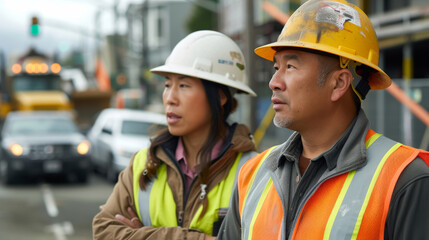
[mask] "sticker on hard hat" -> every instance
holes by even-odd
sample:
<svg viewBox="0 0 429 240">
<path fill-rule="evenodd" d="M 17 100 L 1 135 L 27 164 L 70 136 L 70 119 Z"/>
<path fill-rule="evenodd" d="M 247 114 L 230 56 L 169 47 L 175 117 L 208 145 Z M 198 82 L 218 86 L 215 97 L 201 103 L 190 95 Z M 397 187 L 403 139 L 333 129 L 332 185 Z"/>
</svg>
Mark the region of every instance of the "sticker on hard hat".
<svg viewBox="0 0 429 240">
<path fill-rule="evenodd" d="M 356 25 L 360 27 L 361 25 L 359 15 L 356 9 L 341 3 L 335 2 L 321 2 L 316 16 L 316 22 L 324 22 L 333 24 L 343 31 L 345 22 L 348 22 Z"/>
<path fill-rule="evenodd" d="M 246 67 L 242 64 L 238 63 L 236 63 L 236 65 L 240 70 L 244 70 L 245 68 Z"/>
<path fill-rule="evenodd" d="M 222 59 L 218 59 L 218 63 L 221 64 L 233 65 L 233 61 Z"/>
<path fill-rule="evenodd" d="M 234 61 L 234 59 L 236 59 L 240 62 L 242 62 L 242 57 L 240 53 L 238 52 L 232 51 L 231 50 L 230 55 Z"/>
</svg>

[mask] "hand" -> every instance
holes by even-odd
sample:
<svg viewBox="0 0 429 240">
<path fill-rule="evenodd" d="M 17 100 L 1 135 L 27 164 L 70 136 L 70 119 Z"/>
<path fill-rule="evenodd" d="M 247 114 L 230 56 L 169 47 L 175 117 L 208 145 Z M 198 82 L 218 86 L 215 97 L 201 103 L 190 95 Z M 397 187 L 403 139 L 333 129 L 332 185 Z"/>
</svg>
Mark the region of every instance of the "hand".
<svg viewBox="0 0 429 240">
<path fill-rule="evenodd" d="M 215 240 L 216 238 L 217 237 L 206 235 L 205 236 L 204 240 Z"/>
<path fill-rule="evenodd" d="M 143 225 L 140 221 L 137 215 L 131 207 L 128 207 L 128 212 L 131 218 L 132 219 L 129 219 L 126 217 L 120 214 L 116 214 L 115 217 L 115 218 L 119 220 L 130 227 L 135 228 L 139 228 L 143 226 Z"/>
</svg>

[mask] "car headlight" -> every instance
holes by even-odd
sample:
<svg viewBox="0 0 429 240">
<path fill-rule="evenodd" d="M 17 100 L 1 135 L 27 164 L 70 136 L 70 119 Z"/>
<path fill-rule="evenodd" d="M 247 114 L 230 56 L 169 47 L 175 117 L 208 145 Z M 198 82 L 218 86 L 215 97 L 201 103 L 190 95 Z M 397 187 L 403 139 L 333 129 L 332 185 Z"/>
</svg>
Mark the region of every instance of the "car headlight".
<svg viewBox="0 0 429 240">
<path fill-rule="evenodd" d="M 88 153 L 90 149 L 90 145 L 89 141 L 85 140 L 86 141 L 83 141 L 77 145 L 76 149 L 77 153 L 82 154 L 80 155 L 84 155 Z"/>
<path fill-rule="evenodd" d="M 29 152 L 29 147 L 16 143 L 12 143 L 9 147 L 8 149 L 10 153 L 17 157 L 24 155 L 27 155 Z"/>
</svg>

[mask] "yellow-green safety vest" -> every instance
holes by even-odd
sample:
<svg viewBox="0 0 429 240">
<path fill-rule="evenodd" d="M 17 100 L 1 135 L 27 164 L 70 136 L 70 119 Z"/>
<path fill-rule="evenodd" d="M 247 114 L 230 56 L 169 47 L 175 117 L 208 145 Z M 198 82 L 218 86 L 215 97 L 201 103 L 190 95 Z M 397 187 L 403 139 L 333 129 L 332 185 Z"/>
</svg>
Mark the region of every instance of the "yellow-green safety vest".
<svg viewBox="0 0 429 240">
<path fill-rule="evenodd" d="M 176 213 L 176 204 L 174 200 L 172 191 L 167 182 L 167 169 L 165 163 L 159 167 L 156 178 L 146 185 L 146 190 L 141 190 L 139 186 L 139 179 L 145 167 L 148 149 L 141 149 L 135 156 L 133 166 L 133 189 L 134 199 L 136 206 L 137 213 L 144 226 L 163 227 L 176 227 L 178 224 Z M 189 227 L 191 229 L 197 229 L 208 235 L 212 235 L 213 229 L 213 223 L 218 220 L 218 213 L 219 209 L 227 209 L 229 205 L 232 191 L 236 183 L 237 176 L 240 168 L 246 161 L 256 155 L 256 152 L 247 152 L 245 153 L 239 153 L 235 160 L 235 162 L 226 178 L 210 190 L 207 195 L 209 204 L 208 204 L 205 215 L 199 219 L 202 209 L 202 204 L 193 218 Z"/>
</svg>

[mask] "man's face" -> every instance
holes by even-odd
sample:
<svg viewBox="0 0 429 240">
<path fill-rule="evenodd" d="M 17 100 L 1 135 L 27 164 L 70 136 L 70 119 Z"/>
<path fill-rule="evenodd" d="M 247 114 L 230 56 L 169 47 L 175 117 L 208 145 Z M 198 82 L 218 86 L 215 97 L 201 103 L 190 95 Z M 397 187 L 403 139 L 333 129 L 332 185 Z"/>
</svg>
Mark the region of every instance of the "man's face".
<svg viewBox="0 0 429 240">
<path fill-rule="evenodd" d="M 318 119 L 329 114 L 327 110 L 330 100 L 331 92 L 328 87 L 330 82 L 326 82 L 323 86 L 318 85 L 320 59 L 318 55 L 312 53 L 291 49 L 278 51 L 274 57 L 274 67 L 276 71 L 273 76 L 269 84 L 270 89 L 273 91 L 272 99 L 273 107 L 276 113 L 274 118 L 274 122 L 277 127 L 288 128 L 300 132 L 314 128 L 320 127 Z"/>
</svg>

